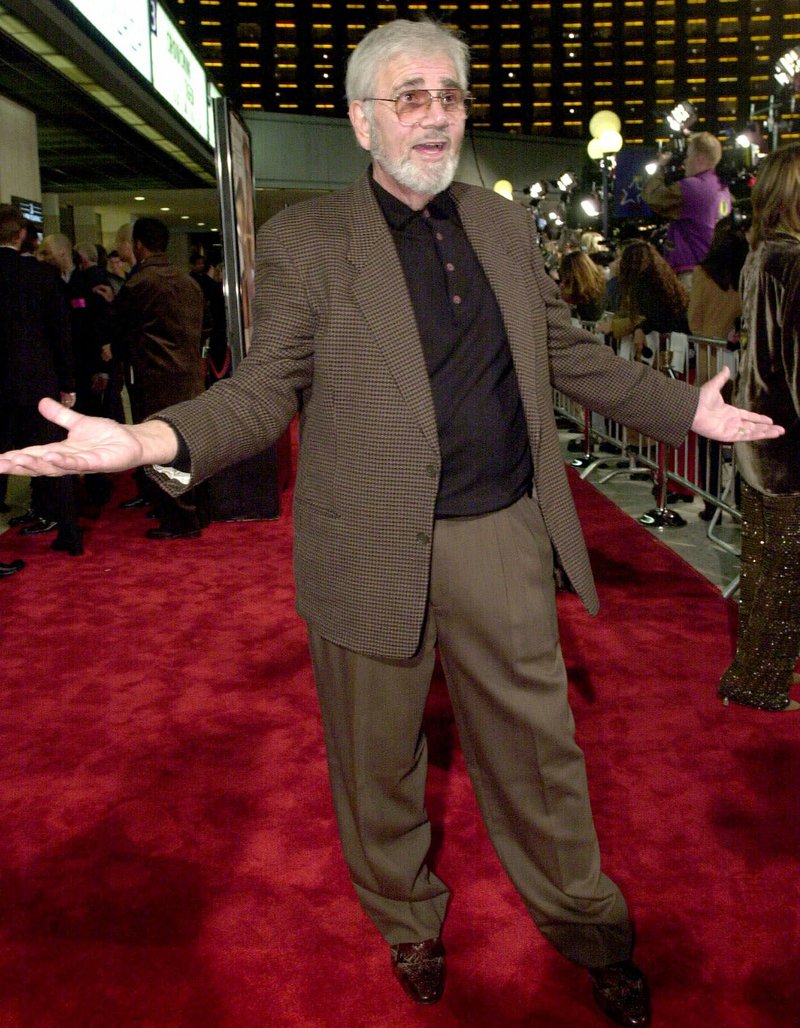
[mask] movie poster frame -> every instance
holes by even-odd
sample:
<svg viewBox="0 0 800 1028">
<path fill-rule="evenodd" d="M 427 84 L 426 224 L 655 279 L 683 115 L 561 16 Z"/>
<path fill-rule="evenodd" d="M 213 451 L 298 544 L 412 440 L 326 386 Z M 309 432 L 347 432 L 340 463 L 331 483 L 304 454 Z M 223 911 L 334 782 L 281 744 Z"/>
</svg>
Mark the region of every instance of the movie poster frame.
<svg viewBox="0 0 800 1028">
<path fill-rule="evenodd" d="M 255 190 L 250 132 L 243 120 L 224 97 L 214 97 L 212 102 L 216 139 L 215 163 L 220 205 L 221 230 L 224 264 L 223 286 L 232 369 L 236 368 L 249 350 L 253 321 L 253 305 L 255 286 Z"/>
</svg>

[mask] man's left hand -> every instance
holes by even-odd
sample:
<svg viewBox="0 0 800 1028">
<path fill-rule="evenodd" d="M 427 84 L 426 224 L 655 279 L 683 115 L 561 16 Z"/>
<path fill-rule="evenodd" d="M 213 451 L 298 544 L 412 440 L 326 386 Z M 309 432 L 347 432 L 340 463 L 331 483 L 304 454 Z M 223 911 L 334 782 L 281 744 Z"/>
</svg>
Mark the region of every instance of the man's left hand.
<svg viewBox="0 0 800 1028">
<path fill-rule="evenodd" d="M 722 396 L 722 389 L 730 376 L 729 368 L 724 368 L 700 388 L 700 397 L 692 428 L 698 434 L 717 441 L 729 443 L 748 441 L 748 442 L 776 438 L 784 434 L 785 430 L 782 426 L 775 425 L 769 417 L 744 410 L 727 403 Z"/>
</svg>

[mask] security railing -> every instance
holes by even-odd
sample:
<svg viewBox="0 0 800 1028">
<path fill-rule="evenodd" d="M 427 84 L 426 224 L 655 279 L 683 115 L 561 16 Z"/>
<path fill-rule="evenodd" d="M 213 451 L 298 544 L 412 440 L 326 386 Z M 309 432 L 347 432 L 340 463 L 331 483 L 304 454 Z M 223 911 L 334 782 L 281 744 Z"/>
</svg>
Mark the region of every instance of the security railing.
<svg viewBox="0 0 800 1028">
<path fill-rule="evenodd" d="M 736 521 L 740 519 L 735 486 L 735 459 L 733 447 L 706 440 L 690 432 L 680 448 L 672 448 L 586 408 L 554 389 L 553 400 L 557 417 L 571 423 L 582 436 L 569 447 L 575 455 L 569 462 L 584 479 L 597 474 L 598 485 L 618 476 L 651 477 L 655 486 L 656 506 L 638 519 L 641 523 L 659 530 L 682 527 L 687 523 L 670 504 L 670 492 L 690 494 L 703 500 L 710 514 L 706 531 L 708 539 L 716 546 L 738 557 L 739 549 L 722 537 L 718 530 L 723 511 Z M 634 353 L 632 337 L 625 337 L 614 347 L 624 359 L 645 361 L 668 376 L 701 385 L 725 367 L 729 368 L 732 382 L 738 369 L 738 350 L 724 340 L 677 333 L 650 333 L 640 354 Z M 723 590 L 723 595 L 730 596 L 738 589 L 738 575 Z M 593 332 L 593 323 L 583 323 L 583 327 Z M 608 345 L 606 338 L 598 334 L 598 339 Z"/>
</svg>

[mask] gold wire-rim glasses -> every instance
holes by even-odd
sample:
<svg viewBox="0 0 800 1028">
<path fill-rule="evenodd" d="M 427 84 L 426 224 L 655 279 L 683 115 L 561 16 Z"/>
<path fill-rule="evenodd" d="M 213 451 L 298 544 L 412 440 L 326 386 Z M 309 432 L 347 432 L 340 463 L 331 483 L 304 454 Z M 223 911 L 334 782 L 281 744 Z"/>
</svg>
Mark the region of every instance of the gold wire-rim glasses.
<svg viewBox="0 0 800 1028">
<path fill-rule="evenodd" d="M 438 100 L 443 112 L 450 117 L 468 117 L 474 100 L 473 96 L 459 87 L 448 87 L 437 90 L 419 89 L 404 90 L 394 97 L 365 97 L 363 101 L 380 101 L 394 104 L 396 114 L 401 124 L 413 124 L 427 113 L 434 100 Z"/>
</svg>

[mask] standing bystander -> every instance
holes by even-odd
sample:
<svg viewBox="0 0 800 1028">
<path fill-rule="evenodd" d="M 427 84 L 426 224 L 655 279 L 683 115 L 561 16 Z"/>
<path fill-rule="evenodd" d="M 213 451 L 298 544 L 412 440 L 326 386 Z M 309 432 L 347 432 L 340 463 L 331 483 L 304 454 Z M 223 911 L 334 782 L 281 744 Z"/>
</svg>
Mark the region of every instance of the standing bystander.
<svg viewBox="0 0 800 1028">
<path fill-rule="evenodd" d="M 50 269 L 19 255 L 26 233 L 25 220 L 13 207 L 0 207 L 0 329 L 0 440 L 6 445 L 32 445 L 53 443 L 64 438 L 64 431 L 41 416 L 36 405 L 42 394 L 71 407 L 75 401 L 74 373 L 67 308 L 57 278 Z M 32 482 L 30 511 L 11 519 L 10 525 L 21 527 L 21 535 L 30 536 L 58 532 L 50 548 L 77 556 L 83 553 L 82 535 L 78 520 L 76 479 L 62 481 L 37 479 Z"/>
<path fill-rule="evenodd" d="M 153 218 L 140 218 L 133 224 L 132 245 L 137 264 L 113 302 L 115 332 L 130 372 L 129 389 L 133 421 L 145 419 L 167 405 L 196 397 L 204 390 L 201 344 L 204 325 L 205 303 L 201 289 L 188 275 L 171 265 L 166 254 L 170 232 L 163 222 Z M 162 540 L 197 537 L 207 520 L 205 486 L 194 489 L 179 498 L 171 496 L 140 475 L 138 481 L 141 498 L 153 501 L 160 524 L 146 531 L 147 538 Z"/>
</svg>

